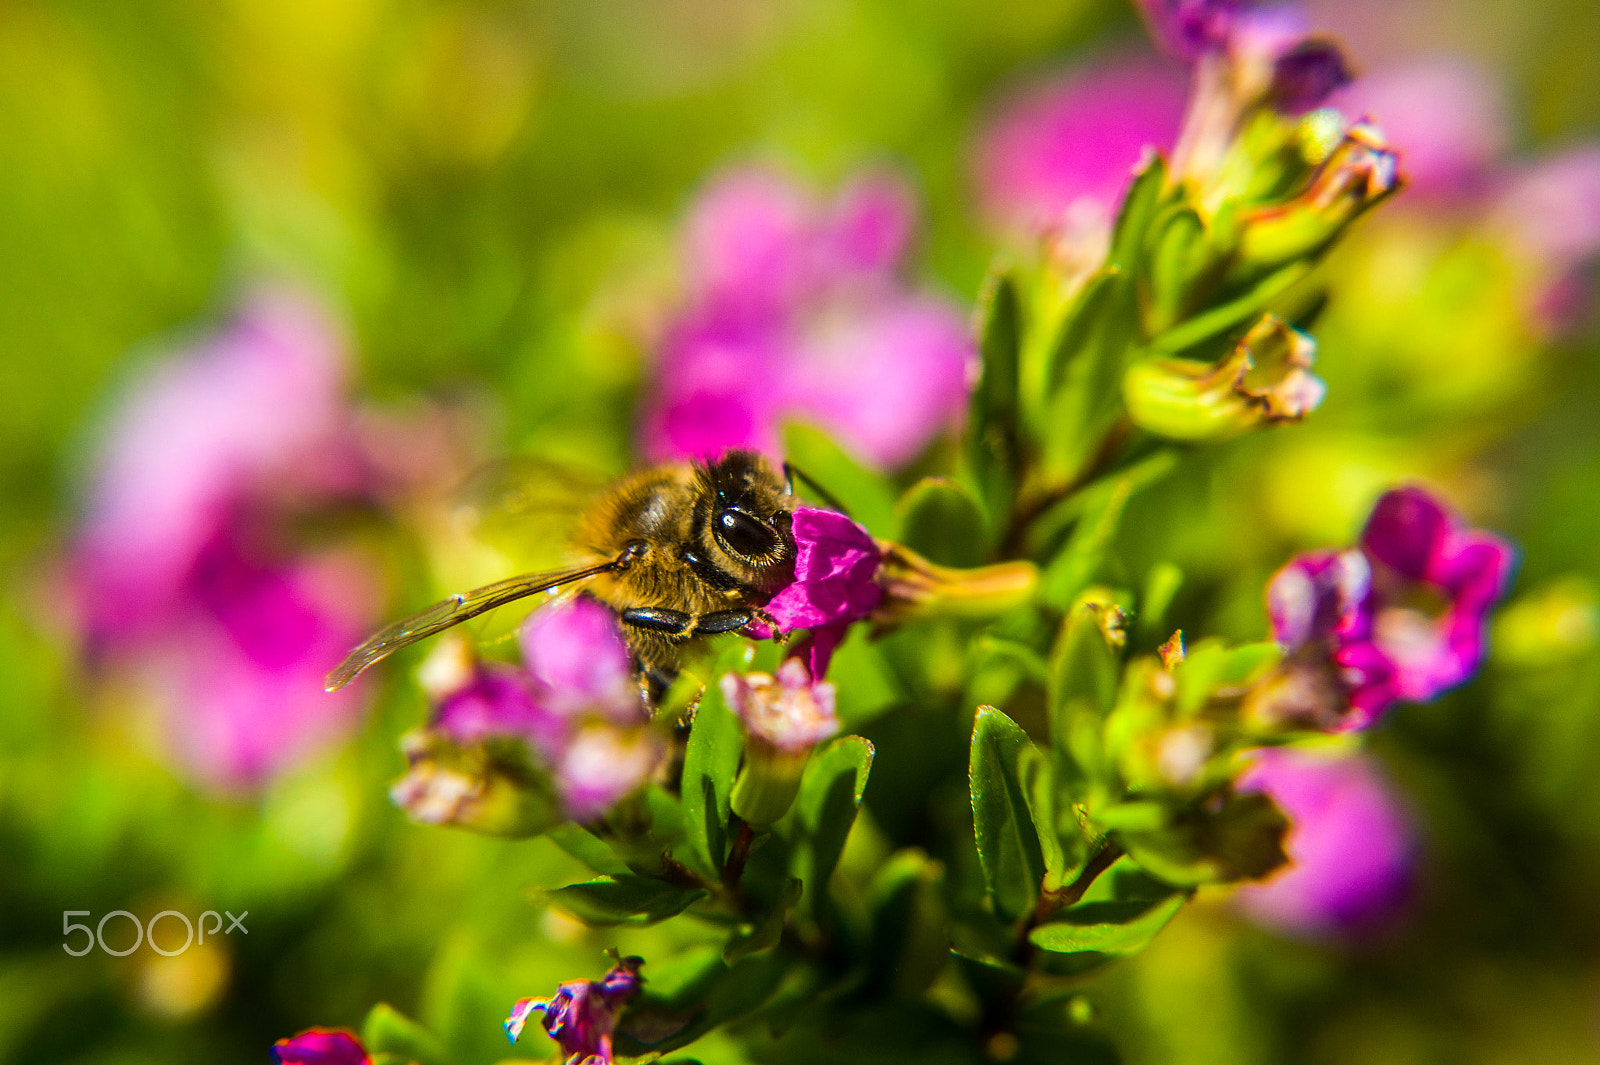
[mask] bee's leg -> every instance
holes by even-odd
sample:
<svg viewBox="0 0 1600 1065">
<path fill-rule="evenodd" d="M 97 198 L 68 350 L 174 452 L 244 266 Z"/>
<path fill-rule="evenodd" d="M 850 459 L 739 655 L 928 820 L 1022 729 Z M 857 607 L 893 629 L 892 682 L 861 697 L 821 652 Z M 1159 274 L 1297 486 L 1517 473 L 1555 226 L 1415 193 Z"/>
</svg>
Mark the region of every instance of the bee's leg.
<svg viewBox="0 0 1600 1065">
<path fill-rule="evenodd" d="M 653 716 L 657 708 L 675 679 L 677 671 L 640 663 L 637 674 L 642 699 L 646 707 Z"/>
<path fill-rule="evenodd" d="M 750 610 L 727 610 L 698 615 L 666 608 L 629 608 L 620 612 L 619 617 L 623 624 L 661 634 L 680 641 L 699 634 L 718 634 L 736 631 L 755 619 Z"/>
</svg>

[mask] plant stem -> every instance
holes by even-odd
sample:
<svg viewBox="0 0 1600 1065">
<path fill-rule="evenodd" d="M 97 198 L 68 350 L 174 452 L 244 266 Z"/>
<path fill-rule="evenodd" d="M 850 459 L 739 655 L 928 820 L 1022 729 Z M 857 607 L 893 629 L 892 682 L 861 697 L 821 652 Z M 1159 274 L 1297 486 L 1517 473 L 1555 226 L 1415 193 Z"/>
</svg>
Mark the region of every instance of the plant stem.
<svg viewBox="0 0 1600 1065">
<path fill-rule="evenodd" d="M 1031 931 L 1064 909 L 1078 902 L 1097 878 L 1125 853 L 1119 845 L 1108 839 L 1103 841 L 1073 881 L 1057 890 L 1042 892 L 1034 909 L 1020 925 L 1013 956 L 1017 963 L 1025 968 L 1029 966 L 1035 949 L 1029 938 Z"/>
<path fill-rule="evenodd" d="M 1000 559 L 1023 557 L 1027 535 L 1033 523 L 1057 503 L 1083 488 L 1106 472 L 1117 454 L 1133 433 L 1133 424 L 1124 416 L 1118 418 L 1102 439 L 1082 471 L 1065 484 L 1038 492 L 1019 502 L 1018 508 L 1012 517 L 1001 540 L 999 554 Z"/>
<path fill-rule="evenodd" d="M 736 899 L 742 896 L 740 881 L 756 834 L 750 824 L 741 820 L 739 829 L 731 846 L 727 862 L 723 870 L 723 882 L 725 887 Z"/>
</svg>

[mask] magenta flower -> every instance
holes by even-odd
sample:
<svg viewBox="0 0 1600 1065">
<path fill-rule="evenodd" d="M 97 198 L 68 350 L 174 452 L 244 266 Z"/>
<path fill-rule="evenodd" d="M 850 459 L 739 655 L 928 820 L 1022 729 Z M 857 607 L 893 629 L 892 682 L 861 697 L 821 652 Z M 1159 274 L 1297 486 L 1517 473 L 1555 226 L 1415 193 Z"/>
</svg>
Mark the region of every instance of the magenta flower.
<svg viewBox="0 0 1600 1065">
<path fill-rule="evenodd" d="M 1291 4 L 1252 5 L 1236 0 L 1137 0 L 1156 44 L 1169 54 L 1191 62 L 1227 57 L 1233 69 L 1231 91 L 1246 96 L 1260 96 L 1284 112 L 1298 114 L 1319 106 L 1334 92 L 1350 83 L 1354 77 L 1343 54 L 1334 41 L 1311 34 L 1310 25 L 1300 8 Z"/>
<path fill-rule="evenodd" d="M 882 552 L 868 531 L 844 515 L 834 511 L 803 507 L 796 509 L 791 526 L 797 549 L 794 581 L 774 595 L 765 608 L 780 633 L 808 630 L 808 637 L 791 649 L 791 656 L 803 658 L 813 678 L 823 677 L 831 657 L 851 623 L 869 618 L 885 594 L 876 580 Z M 773 634 L 759 622 L 747 630 L 761 639 Z"/>
<path fill-rule="evenodd" d="M 581 597 L 544 606 L 530 615 L 518 633 L 524 665 L 475 662 L 460 644 L 442 644 L 423 671 L 435 707 L 430 726 L 434 733 L 463 748 L 495 739 L 522 741 L 534 762 L 550 773 L 564 813 L 573 820 L 586 821 L 599 817 L 648 779 L 663 755 L 660 739 L 652 730 L 615 617 L 600 603 Z M 450 820 L 449 811 L 474 808 L 454 792 L 475 787 L 470 778 L 440 774 L 425 745 L 416 764 L 393 792 L 397 802 L 420 820 Z"/>
<path fill-rule="evenodd" d="M 275 1065 L 371 1065 L 371 1058 L 357 1038 L 348 1031 L 322 1028 L 310 1028 L 291 1038 L 281 1039 L 271 1049 Z"/>
<path fill-rule="evenodd" d="M 641 420 L 641 447 L 650 459 L 713 458 L 734 447 L 779 454 L 781 424 L 795 419 L 823 427 L 862 461 L 881 467 L 902 465 L 960 418 L 976 358 L 964 316 L 946 300 L 909 289 L 898 274 L 914 229 L 910 197 L 898 183 L 881 177 L 858 180 L 829 204 L 819 204 L 787 180 L 767 171 L 747 170 L 725 175 L 704 193 L 687 226 L 685 256 L 691 281 L 687 305 L 660 344 L 655 376 Z"/>
<path fill-rule="evenodd" d="M 1425 702 L 1464 682 L 1480 667 L 1486 651 L 1488 615 L 1506 592 L 1516 551 L 1499 536 L 1465 527 L 1458 518 L 1420 488 L 1410 487 L 1386 493 L 1374 508 L 1361 539 L 1361 547 L 1373 566 L 1373 643 L 1395 668 L 1393 687 L 1395 698 Z"/>
<path fill-rule="evenodd" d="M 1284 748 L 1258 751 L 1238 782 L 1239 791 L 1267 793 L 1290 818 L 1291 827 L 1284 846 L 1291 863 L 1265 883 L 1246 885 L 1234 896 L 1238 907 L 1256 923 L 1290 935 L 1312 938 L 1343 937 L 1377 930 L 1398 914 L 1411 897 L 1417 848 L 1414 826 L 1373 760 L 1361 755 L 1335 757 Z"/>
<path fill-rule="evenodd" d="M 1112 219 L 1135 167 L 1151 148 L 1169 153 L 1183 116 L 1186 89 L 1184 76 L 1169 65 L 1142 58 L 1125 58 L 1038 82 L 1006 99 L 981 136 L 977 151 L 977 181 L 986 214 L 1003 228 L 1025 234 L 1058 233 L 1108 240 Z"/>
<path fill-rule="evenodd" d="M 1267 599 L 1275 639 L 1286 648 L 1281 667 L 1258 690 L 1255 705 L 1269 724 L 1290 723 L 1331 731 L 1367 727 L 1393 700 L 1391 691 L 1394 668 L 1371 642 L 1372 598 L 1370 563 L 1360 550 L 1309 552 L 1296 557 L 1269 581 Z"/>
<path fill-rule="evenodd" d="M 521 999 L 514 1005 L 505 1023 L 508 1039 L 515 1045 L 532 1014 L 540 1012 L 545 1030 L 563 1049 L 565 1065 L 614 1065 L 612 1042 L 618 1015 L 623 1007 L 638 993 L 643 980 L 637 973 L 644 960 L 636 957 L 624 957 L 599 981 L 580 980 L 563 983 L 551 999 Z"/>
<path fill-rule="evenodd" d="M 1600 254 L 1600 144 L 1590 143 L 1529 165 L 1511 179 L 1491 210 L 1491 225 L 1505 235 L 1532 277 L 1533 296 L 1529 310 L 1535 323 L 1544 333 L 1564 333 L 1583 321 L 1594 283 L 1585 270 Z"/>
<path fill-rule="evenodd" d="M 1396 700 L 1427 701 L 1471 678 L 1485 657 L 1489 613 L 1506 591 L 1515 550 L 1498 536 L 1464 527 L 1459 520 L 1419 487 L 1389 491 L 1376 504 L 1356 550 L 1301 554 L 1276 574 L 1267 589 L 1274 636 L 1286 649 L 1285 663 L 1261 694 L 1265 715 L 1338 731 L 1367 728 Z"/>
<path fill-rule="evenodd" d="M 70 590 L 88 656 L 97 667 L 132 679 L 160 716 L 160 725 L 181 764 L 198 780 L 223 790 L 252 789 L 350 730 L 363 704 L 360 690 L 328 696 L 317 677 L 369 627 L 379 598 L 369 563 L 355 552 L 298 550 L 286 530 L 289 516 L 317 510 L 362 491 L 363 472 L 344 388 L 344 353 L 335 328 L 303 297 L 284 291 L 260 291 L 247 300 L 230 327 L 157 364 L 122 399 L 104 435 L 66 566 Z"/>
<path fill-rule="evenodd" d="M 1240 11 L 1245 6 L 1243 0 L 1136 0 L 1138 6 L 1152 37 L 1163 50 L 1177 58 L 1193 61 L 1207 52 L 1226 46 Z"/>
</svg>

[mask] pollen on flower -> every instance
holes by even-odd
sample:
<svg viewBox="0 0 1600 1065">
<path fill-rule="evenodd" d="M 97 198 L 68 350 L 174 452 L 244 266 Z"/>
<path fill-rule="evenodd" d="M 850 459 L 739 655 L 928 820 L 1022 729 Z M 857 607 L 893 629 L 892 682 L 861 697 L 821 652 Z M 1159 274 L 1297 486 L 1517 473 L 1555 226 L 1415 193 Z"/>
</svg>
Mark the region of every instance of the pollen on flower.
<svg viewBox="0 0 1600 1065">
<path fill-rule="evenodd" d="M 721 681 L 722 692 L 729 706 L 744 724 L 750 735 L 780 750 L 792 752 L 805 751 L 836 734 L 840 728 L 835 712 L 836 688 L 827 681 L 814 682 L 805 664 L 797 658 L 788 658 L 774 674 L 726 674 Z"/>
</svg>

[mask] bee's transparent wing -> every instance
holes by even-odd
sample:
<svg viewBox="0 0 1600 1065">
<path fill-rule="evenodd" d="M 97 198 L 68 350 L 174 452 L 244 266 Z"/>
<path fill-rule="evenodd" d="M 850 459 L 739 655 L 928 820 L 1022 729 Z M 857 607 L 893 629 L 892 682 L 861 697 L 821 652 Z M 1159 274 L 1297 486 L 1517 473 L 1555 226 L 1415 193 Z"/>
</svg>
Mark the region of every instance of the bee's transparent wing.
<svg viewBox="0 0 1600 1065">
<path fill-rule="evenodd" d="M 479 546 L 491 549 L 506 563 L 505 570 L 538 570 L 554 568 L 567 560 L 577 518 L 588 510 L 588 505 L 610 482 L 603 474 L 536 457 L 510 456 L 481 465 L 454 493 L 449 528 L 463 540 L 463 552 Z"/>
<path fill-rule="evenodd" d="M 325 679 L 326 690 L 331 692 L 343 687 L 368 668 L 396 651 L 510 602 L 564 585 L 587 579 L 616 568 L 618 561 L 609 561 L 595 566 L 551 572 L 523 574 L 451 596 L 412 616 L 387 626 L 353 649 Z"/>
</svg>

